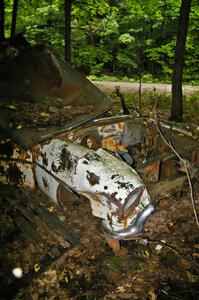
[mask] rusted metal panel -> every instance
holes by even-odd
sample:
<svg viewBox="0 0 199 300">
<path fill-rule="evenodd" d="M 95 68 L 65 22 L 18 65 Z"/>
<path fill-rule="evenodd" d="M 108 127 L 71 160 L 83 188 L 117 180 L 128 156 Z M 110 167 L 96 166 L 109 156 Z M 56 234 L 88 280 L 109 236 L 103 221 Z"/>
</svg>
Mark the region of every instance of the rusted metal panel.
<svg viewBox="0 0 199 300">
<path fill-rule="evenodd" d="M 166 161 L 161 164 L 161 178 L 167 178 L 176 174 L 179 167 L 176 160 L 172 159 Z"/>
<path fill-rule="evenodd" d="M 148 183 L 155 182 L 157 182 L 159 180 L 160 170 L 160 165 L 161 161 L 159 160 L 155 161 L 151 162 L 153 163 L 146 164 L 142 170 L 142 171 L 141 175 L 144 181 Z"/>
<path fill-rule="evenodd" d="M 0 141 L 0 158 L 14 159 L 18 160 L 22 160 L 30 162 L 32 162 L 32 154 L 29 149 L 27 151 L 21 148 L 17 145 L 13 143 L 10 139 L 3 139 L 1 140 Z"/>
<path fill-rule="evenodd" d="M 32 162 L 32 155 L 30 151 L 25 151 L 15 144 L 9 139 L 5 139 L 0 141 L 0 182 L 5 184 L 9 184 L 17 186 L 22 186 L 30 188 L 34 188 L 35 186 L 34 174 Z"/>
<path fill-rule="evenodd" d="M 128 147 L 134 145 L 143 143 L 143 142 L 146 137 L 147 130 L 143 124 L 139 124 L 132 121 L 127 120 L 127 121 L 109 124 L 105 124 L 105 125 L 101 124 L 101 126 L 96 126 L 89 128 L 85 128 L 73 131 L 64 136 L 61 137 L 73 142 L 77 144 L 81 144 L 89 148 L 96 150 L 101 147 L 108 150 L 112 152 L 128 152 Z M 90 144 L 84 142 L 86 141 L 90 142 Z"/>
<path fill-rule="evenodd" d="M 57 193 L 57 200 L 59 207 L 64 208 L 62 209 L 66 209 L 67 205 L 67 202 L 74 201 L 72 200 L 77 200 L 79 199 L 79 195 L 75 194 L 72 190 L 70 190 L 65 186 L 61 184 L 58 186 Z"/>
<path fill-rule="evenodd" d="M 17 51 L 15 56 L 4 64 L 1 70 L 0 91 L 0 129 L 4 130 L 9 138 L 26 149 L 53 136 L 62 132 L 70 130 L 102 114 L 110 109 L 112 105 L 112 101 L 83 75 L 68 64 L 64 63 L 53 53 L 49 47 L 34 46 L 25 48 L 21 51 Z M 5 114 L 8 114 L 9 120 L 5 127 Z"/>
<path fill-rule="evenodd" d="M 199 166 L 199 149 L 195 149 L 192 151 L 192 155 L 191 159 L 192 163 L 193 163 L 197 166 Z"/>
<path fill-rule="evenodd" d="M 16 161 L 0 160 L 0 182 L 4 184 L 8 184 L 16 186 L 22 186 L 25 188 L 31 188 L 31 189 L 35 188 L 35 184 L 33 167 L 31 163 L 26 162 Z"/>
<path fill-rule="evenodd" d="M 102 140 L 102 148 L 106 149 L 113 152 L 122 151 L 126 152 L 128 151 L 126 146 L 125 146 L 123 142 L 124 134 L 124 123 L 122 122 L 118 123 L 117 123 L 109 125 L 98 127 L 99 132 Z"/>
<path fill-rule="evenodd" d="M 115 123 L 110 125 L 106 125 L 92 128 L 82 129 L 75 131 L 69 133 L 66 138 L 71 141 L 77 144 L 80 144 L 96 151 L 99 147 L 100 148 L 106 149 L 113 152 L 121 151 L 128 152 L 127 148 L 124 144 L 123 140 L 124 136 L 124 124 L 125 123 L 121 122 L 119 123 Z"/>
</svg>

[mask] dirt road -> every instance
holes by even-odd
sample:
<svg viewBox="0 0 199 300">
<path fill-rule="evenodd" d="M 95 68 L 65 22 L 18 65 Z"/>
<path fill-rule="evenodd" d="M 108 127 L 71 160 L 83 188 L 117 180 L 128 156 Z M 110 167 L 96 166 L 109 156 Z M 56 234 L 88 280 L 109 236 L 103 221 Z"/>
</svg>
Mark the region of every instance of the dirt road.
<svg viewBox="0 0 199 300">
<path fill-rule="evenodd" d="M 115 86 L 120 86 L 122 92 L 123 91 L 124 92 L 135 91 L 139 89 L 139 83 L 121 82 L 114 82 L 92 81 L 97 87 L 103 91 L 111 91 L 115 89 Z M 171 92 L 171 84 L 157 83 L 142 83 L 142 89 L 143 91 L 156 89 L 156 90 L 160 92 L 167 93 Z M 199 91 L 199 86 L 184 85 L 183 88 L 183 93 L 190 94 L 196 92 L 194 91 Z"/>
</svg>

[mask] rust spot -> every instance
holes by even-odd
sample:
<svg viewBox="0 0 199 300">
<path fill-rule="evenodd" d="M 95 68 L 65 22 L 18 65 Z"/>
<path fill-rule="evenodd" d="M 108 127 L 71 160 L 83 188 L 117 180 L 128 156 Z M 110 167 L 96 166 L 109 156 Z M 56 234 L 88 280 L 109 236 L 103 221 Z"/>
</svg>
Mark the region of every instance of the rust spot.
<svg viewBox="0 0 199 300">
<path fill-rule="evenodd" d="M 119 176 L 118 174 L 113 174 L 111 177 L 111 179 L 113 179 Z"/>
<path fill-rule="evenodd" d="M 112 219 L 107 213 L 107 219 L 111 228 L 112 228 L 113 223 L 112 225 Z"/>
<path fill-rule="evenodd" d="M 66 207 L 68 201 L 69 202 L 76 200 L 76 201 L 78 200 L 78 196 L 75 192 L 68 189 L 61 185 L 60 184 L 57 190 L 57 199 L 58 205 L 62 208 Z"/>
<path fill-rule="evenodd" d="M 54 171 L 56 173 L 59 171 L 57 167 L 55 166 L 54 162 L 52 162 L 51 167 L 52 171 Z"/>
<path fill-rule="evenodd" d="M 44 166 L 48 166 L 48 161 L 47 154 L 45 153 L 41 155 L 43 156 L 42 161 Z"/>
<path fill-rule="evenodd" d="M 41 154 L 41 149 L 40 145 L 36 145 L 38 146 L 35 146 L 32 150 L 33 157 L 34 159 L 38 159 Z"/>
<path fill-rule="evenodd" d="M 29 159 L 31 156 L 29 152 L 28 154 L 28 152 L 23 150 L 19 148 L 16 148 L 16 152 L 18 153 L 20 159 L 24 159 L 22 160 Z"/>
<path fill-rule="evenodd" d="M 124 229 L 128 228 L 128 225 L 127 218 L 123 220 L 123 223 Z"/>
<path fill-rule="evenodd" d="M 102 203 L 100 199 L 97 195 L 92 193 L 88 193 L 88 196 L 89 194 L 92 198 L 92 200 L 93 200 L 98 203 L 99 203 L 104 206 L 106 205 Z"/>
<path fill-rule="evenodd" d="M 48 190 L 49 190 L 49 188 L 47 180 L 43 177 L 42 176 L 42 181 L 45 189 Z"/>
<path fill-rule="evenodd" d="M 99 154 L 94 153 L 87 153 L 84 157 L 89 161 L 95 160 L 98 161 L 102 158 L 98 155 Z"/>
<path fill-rule="evenodd" d="M 96 135 L 88 135 L 86 136 L 82 139 L 81 144 L 82 145 L 88 148 L 95 150 L 99 149 L 102 145 L 102 144 L 100 139 L 101 138 Z"/>
<path fill-rule="evenodd" d="M 103 193 L 99 193 L 104 196 L 108 199 L 108 201 L 113 203 L 118 207 L 122 209 L 123 205 L 117 200 L 120 200 L 116 198 L 116 195 L 119 193 L 115 192 L 111 194 L 106 192 L 101 192 Z"/>
<path fill-rule="evenodd" d="M 59 163 L 59 171 L 63 171 L 67 168 L 68 169 L 72 168 L 73 164 L 71 159 L 70 156 L 70 152 L 65 148 L 67 147 L 63 147 L 61 151 Z"/>
<path fill-rule="evenodd" d="M 0 166 L 0 173 L 1 175 L 5 175 L 6 174 L 5 170 L 3 166 Z"/>
<path fill-rule="evenodd" d="M 97 184 L 99 184 L 100 180 L 100 177 L 98 176 L 94 173 L 87 171 L 87 176 L 86 177 L 89 182 L 91 186 L 93 186 Z"/>
<path fill-rule="evenodd" d="M 150 181 L 152 182 L 156 182 L 160 179 L 169 177 L 175 175 L 177 172 L 177 164 L 176 160 L 174 160 L 170 159 L 170 160 L 165 161 L 160 164 L 159 160 L 154 167 L 151 172 L 149 171 L 151 175 L 150 177 Z M 160 166 L 161 164 L 161 168 L 160 170 Z"/>
<path fill-rule="evenodd" d="M 5 155 L 7 157 L 11 157 L 13 154 L 13 144 L 10 142 L 5 142 L 7 143 L 0 144 L 0 153 L 1 155 Z"/>
<path fill-rule="evenodd" d="M 7 177 L 10 182 L 12 182 L 17 185 L 20 184 L 22 184 L 24 179 L 23 176 L 23 174 L 19 168 L 15 165 L 10 165 L 8 169 Z"/>
<path fill-rule="evenodd" d="M 50 96 L 54 97 L 58 97 L 64 99 L 64 102 L 68 104 L 72 102 L 73 100 L 78 98 L 79 94 L 80 96 L 82 92 L 84 88 L 85 87 L 81 84 L 73 84 L 73 85 L 65 83 L 60 84 L 62 85 L 56 86 L 52 86 L 49 91 Z"/>
<path fill-rule="evenodd" d="M 117 181 L 116 183 L 118 184 L 120 188 L 125 188 L 127 190 L 135 188 L 134 187 L 132 183 L 127 182 L 123 182 Z"/>
</svg>

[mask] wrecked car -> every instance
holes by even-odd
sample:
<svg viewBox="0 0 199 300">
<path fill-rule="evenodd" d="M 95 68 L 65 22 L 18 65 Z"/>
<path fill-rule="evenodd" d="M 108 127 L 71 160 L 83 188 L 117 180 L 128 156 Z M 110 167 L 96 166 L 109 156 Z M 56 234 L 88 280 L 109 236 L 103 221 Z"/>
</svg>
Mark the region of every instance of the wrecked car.
<svg viewBox="0 0 199 300">
<path fill-rule="evenodd" d="M 132 114 L 114 116 L 110 115 L 112 104 L 111 99 L 105 95 L 92 83 L 69 65 L 63 62 L 46 46 L 26 46 L 21 49 L 9 48 L 9 54 L 2 60 L 0 70 L 0 126 L 1 130 L 0 151 L 0 181 L 5 184 L 20 186 L 34 190 L 38 187 L 52 199 L 60 207 L 66 206 L 70 198 L 82 195 L 89 199 L 93 215 L 102 220 L 102 231 L 115 252 L 119 250 L 119 241 L 132 239 L 141 233 L 144 223 L 154 211 L 154 201 L 161 195 L 182 186 L 187 177 L 178 164 L 177 159 L 160 137 L 155 123 L 153 119 L 136 117 Z M 198 144 L 187 130 L 191 144 L 184 151 L 186 156 L 188 151 L 195 166 L 199 163 Z M 165 135 L 171 139 L 173 134 L 179 137 L 181 133 L 170 124 L 159 123 Z"/>
</svg>

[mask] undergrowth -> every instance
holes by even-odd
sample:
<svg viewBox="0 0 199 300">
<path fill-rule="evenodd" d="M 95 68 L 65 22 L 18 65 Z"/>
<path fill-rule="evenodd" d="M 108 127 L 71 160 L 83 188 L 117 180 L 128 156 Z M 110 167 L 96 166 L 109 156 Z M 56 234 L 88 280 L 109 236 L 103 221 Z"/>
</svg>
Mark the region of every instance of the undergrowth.
<svg viewBox="0 0 199 300">
<path fill-rule="evenodd" d="M 169 117 L 170 113 L 171 103 L 171 93 L 161 93 L 154 89 L 155 90 L 149 91 L 143 91 L 141 97 L 141 113 L 147 113 L 152 112 L 153 108 L 156 107 L 156 112 L 165 115 L 165 117 Z M 194 93 L 183 96 L 184 120 L 185 122 L 190 120 L 195 122 L 199 122 L 199 91 L 195 91 Z M 127 106 L 131 108 L 135 105 L 135 107 L 139 109 L 139 105 L 140 101 L 138 91 L 132 91 L 130 92 L 124 93 L 125 101 Z M 121 105 L 120 100 L 114 91 L 108 95 L 113 99 L 114 105 L 119 113 L 121 110 Z"/>
</svg>

